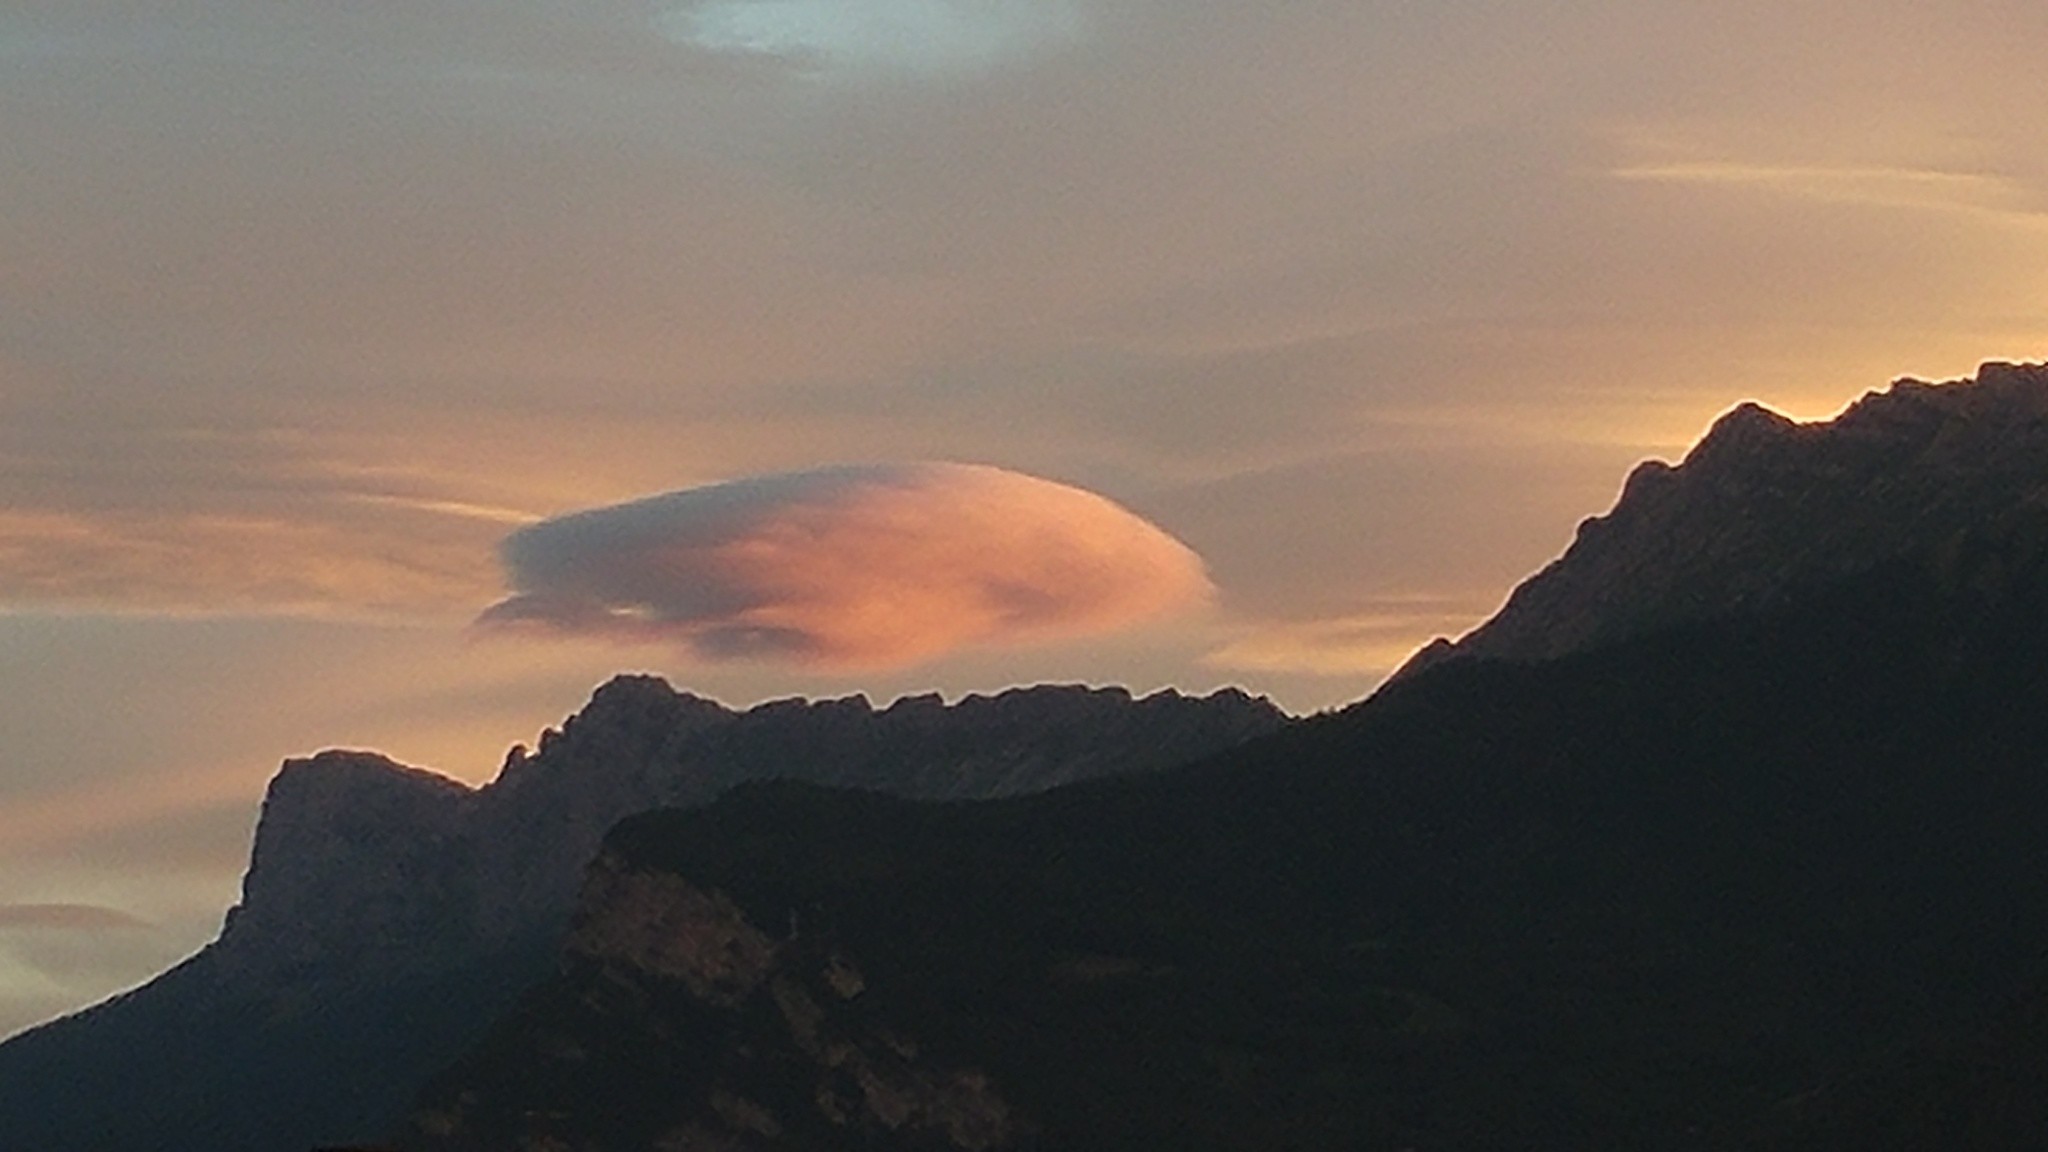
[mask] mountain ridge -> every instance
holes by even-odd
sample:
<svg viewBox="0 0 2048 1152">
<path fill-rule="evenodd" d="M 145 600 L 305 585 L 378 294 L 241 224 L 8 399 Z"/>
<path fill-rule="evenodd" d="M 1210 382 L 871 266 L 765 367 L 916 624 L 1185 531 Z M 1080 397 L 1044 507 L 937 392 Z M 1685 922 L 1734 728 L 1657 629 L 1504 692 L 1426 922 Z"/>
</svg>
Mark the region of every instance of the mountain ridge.
<svg viewBox="0 0 2048 1152">
<path fill-rule="evenodd" d="M 1073 1150 L 1331 1148 L 1712 1150 L 1747 1148 L 1783 1103 L 1925 1037 L 1978 1029 L 2039 972 L 2048 930 L 2026 912 L 2048 895 L 2035 861 L 2048 815 L 2048 535 L 2048 508 L 1737 617 L 1700 621 L 1537 664 L 1478 660 L 1447 663 L 1358 704 L 1163 777 L 1124 777 L 988 804 L 939 807 L 780 782 L 739 788 L 709 808 L 633 816 L 608 836 L 602 871 L 725 909 L 760 957 L 784 957 L 817 986 L 827 950 L 861 974 L 861 1028 L 912 1042 L 935 1069 L 971 1072 L 1004 1109 L 1017 1147 Z M 673 971 L 619 949 L 566 952 L 552 980 L 527 994 L 479 1047 L 430 1084 L 401 1146 L 416 1152 L 479 1152 L 528 1139 L 576 1150 L 661 1146 L 754 1150 L 961 1148 L 889 1123 L 886 1111 L 819 1105 L 861 1099 L 829 1059 L 799 1055 L 799 1021 L 763 982 L 744 995 L 707 994 Z M 613 919 L 616 886 L 594 882 L 578 922 Z M 630 1067 L 664 1068 L 655 1096 L 623 1086 Z M 748 1060 L 774 1053 L 779 1072 L 765 1083 Z M 735 1121 L 767 1115 L 778 1136 Z"/>
<path fill-rule="evenodd" d="M 606 830 L 622 816 L 651 807 L 702 804 L 745 779 L 785 776 L 941 798 L 1019 793 L 1104 774 L 1158 770 L 1290 723 L 1271 702 L 1232 689 L 1194 698 L 1169 690 L 1134 699 L 1127 690 L 1053 684 L 958 700 L 911 696 L 879 710 L 863 699 L 774 701 L 741 711 L 674 689 L 656 676 L 619 676 L 596 689 L 588 706 L 526 748 L 514 747 L 495 783 L 476 788 L 369 753 L 332 750 L 287 763 L 269 786 L 242 897 L 213 944 L 148 985 L 0 1044 L 0 1130 L 48 1149 L 256 1152 L 365 1139 L 392 1123 L 421 1079 L 446 1062 L 520 990 L 545 973 L 585 869 Z"/>
<path fill-rule="evenodd" d="M 1422 649 L 1395 675 L 1396 680 L 1447 659 L 1541 660 L 1719 613 L 1766 608 L 1804 587 L 1849 575 L 1921 546 L 1925 532 L 2048 502 L 2048 364 L 1985 363 L 1973 378 L 1936 384 L 1903 377 L 1885 391 L 1868 393 L 1831 420 L 1799 423 L 1750 401 L 1725 412 L 1677 465 L 1648 460 L 1631 471 L 1612 510 L 1582 522 L 1567 552 L 1517 586 L 1498 613 L 1456 641 L 1440 639 Z"/>
</svg>

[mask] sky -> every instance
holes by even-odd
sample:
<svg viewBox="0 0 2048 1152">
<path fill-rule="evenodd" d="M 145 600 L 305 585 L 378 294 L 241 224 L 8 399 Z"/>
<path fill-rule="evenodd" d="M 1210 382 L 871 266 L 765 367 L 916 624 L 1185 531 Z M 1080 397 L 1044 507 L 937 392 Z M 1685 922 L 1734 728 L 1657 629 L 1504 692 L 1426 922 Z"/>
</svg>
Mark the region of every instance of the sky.
<svg viewBox="0 0 2048 1152">
<path fill-rule="evenodd" d="M 1236 683 L 1302 713 L 1360 698 L 1422 641 L 1472 626 L 1612 501 L 1633 462 L 1677 456 L 1721 412 L 1746 398 L 1817 419 L 1897 377 L 1959 378 L 1984 360 L 2048 356 L 2047 5 L 2009 0 L 1434 0 L 378 0 L 16 0 L 0 18 L 0 700 L 0 1036 L 137 982 L 207 941 L 235 896 L 264 784 L 284 756 L 364 746 L 477 783 L 613 672 L 644 669 L 737 706 L 789 694 L 969 693 L 1046 679 L 1200 691 Z"/>
</svg>

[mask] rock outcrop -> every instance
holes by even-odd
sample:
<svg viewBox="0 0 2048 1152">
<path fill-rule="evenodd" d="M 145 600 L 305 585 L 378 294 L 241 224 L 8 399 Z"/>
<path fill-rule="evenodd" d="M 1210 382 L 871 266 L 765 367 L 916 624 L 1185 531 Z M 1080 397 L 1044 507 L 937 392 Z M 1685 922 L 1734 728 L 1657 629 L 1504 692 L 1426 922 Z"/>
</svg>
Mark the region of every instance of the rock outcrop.
<svg viewBox="0 0 2048 1152">
<path fill-rule="evenodd" d="M 486 1152 L 509 1147 L 544 1147 L 572 1151 L 638 1147 L 715 1152 L 797 1147 L 918 1148 L 986 1152 L 1013 1146 L 1017 1132 L 1010 1107 L 981 1071 L 932 1059 L 918 1042 L 871 1009 L 859 962 L 827 936 L 758 925 L 725 893 L 699 888 L 673 873 L 646 869 L 608 849 L 592 866 L 563 953 L 561 977 L 528 996 L 474 1055 L 438 1078 L 408 1124 L 404 1147 L 439 1152 Z M 729 1040 L 711 1052 L 707 1036 Z"/>
<path fill-rule="evenodd" d="M 239 905 L 229 912 L 218 951 L 225 979 L 280 980 L 297 973 L 343 966 L 370 969 L 438 960 L 449 942 L 444 926 L 467 918 L 466 887 L 445 864 L 456 844 L 472 790 L 458 782 L 366 752 L 327 751 L 310 758 L 287 761 L 269 787 Z"/>
<path fill-rule="evenodd" d="M 1450 659 L 1546 660 L 1717 615 L 1768 609 L 1801 590 L 1841 579 L 2031 507 L 2048 506 L 2048 366 L 1986 363 L 1974 379 L 1936 385 L 1903 378 L 1886 391 L 1867 395 L 1831 421 L 1801 424 L 1749 402 L 1721 416 L 1704 439 L 1676 466 L 1650 460 L 1633 471 L 1612 511 L 1584 522 L 1566 554 L 1521 584 L 1498 614 L 1455 643 L 1436 642 L 1416 654 L 1397 679 Z"/>
</svg>

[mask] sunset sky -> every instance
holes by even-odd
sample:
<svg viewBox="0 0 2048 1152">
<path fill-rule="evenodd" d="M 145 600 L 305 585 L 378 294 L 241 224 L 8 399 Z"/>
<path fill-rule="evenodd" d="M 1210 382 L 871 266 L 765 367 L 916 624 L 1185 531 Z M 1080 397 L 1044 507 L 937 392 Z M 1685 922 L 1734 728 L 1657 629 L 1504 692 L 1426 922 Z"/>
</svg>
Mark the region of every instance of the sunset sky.
<svg viewBox="0 0 2048 1152">
<path fill-rule="evenodd" d="M 476 782 L 614 671 L 649 670 L 736 705 L 782 695 L 991 690 L 1040 679 L 1203 690 L 1235 682 L 1301 712 L 1354 700 L 1429 636 L 1469 628 L 1612 500 L 1632 462 L 1678 455 L 1718 413 L 1746 398 L 1817 418 L 1902 374 L 1938 380 L 2048 353 L 2048 4 L 2027 2 L 1528 0 L 492 0 L 17 0 L 0 11 L 0 1014 L 0 1035 L 143 978 L 210 938 L 235 894 L 262 788 L 280 759 L 330 745 L 369 747 Z"/>
</svg>

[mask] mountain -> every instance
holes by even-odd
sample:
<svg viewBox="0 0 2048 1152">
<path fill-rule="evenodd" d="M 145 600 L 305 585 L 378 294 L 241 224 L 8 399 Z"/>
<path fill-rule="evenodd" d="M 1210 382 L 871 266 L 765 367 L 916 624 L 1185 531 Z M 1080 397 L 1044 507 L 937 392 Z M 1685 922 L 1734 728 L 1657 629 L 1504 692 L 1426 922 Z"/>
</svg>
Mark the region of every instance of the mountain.
<svg viewBox="0 0 2048 1152">
<path fill-rule="evenodd" d="M 2048 973 L 2048 595 L 2048 457 L 2041 369 L 1990 366 L 1969 384 L 1896 386 L 1829 425 L 1802 427 L 1739 410 L 1678 468 L 1637 474 L 1617 510 L 1509 607 L 1577 629 L 1554 648 L 1468 652 L 1414 672 L 1366 701 L 1183 768 L 974 805 L 929 805 L 787 783 L 738 787 L 710 807 L 636 815 L 608 834 L 550 979 L 521 997 L 468 1053 L 429 1083 L 397 1141 L 414 1152 L 498 1149 L 999 1149 L 1120 1150 L 2010 1147 L 2048 1093 L 2035 989 Z"/>
<path fill-rule="evenodd" d="M 1935 1036 L 1991 1022 L 2048 957 L 2048 876 L 2037 864 L 2048 841 L 2048 517 L 1805 593 L 1769 611 L 1698 623 L 1541 664 L 1461 660 L 1420 675 L 1353 710 L 1298 726 L 1191 768 L 984 804 L 935 806 L 786 784 L 737 789 L 709 808 L 634 816 L 610 834 L 556 972 L 424 1093 L 401 1146 L 421 1152 L 530 1147 L 597 1149 L 1682 1149 L 1737 1148 L 1784 1103 Z"/>
<path fill-rule="evenodd" d="M 583 874 L 605 831 L 623 816 L 654 807 L 701 805 L 741 781 L 783 778 L 942 800 L 1022 794 L 1093 776 L 1158 770 L 1284 727 L 1288 720 L 1269 703 L 1230 689 L 1198 700 L 1169 691 L 1134 700 L 1125 690 L 1046 686 L 945 703 L 936 696 L 906 698 L 878 711 L 862 699 L 773 702 L 739 713 L 647 677 L 620 677 L 598 689 L 586 708 L 528 749 L 514 748 L 495 782 L 477 789 L 367 753 L 333 751 L 285 764 L 267 793 L 241 900 L 215 943 L 149 985 L 0 1045 L 0 1144 L 55 1150 L 190 1152 L 293 1149 L 367 1138 L 391 1127 L 421 1080 L 457 1055 L 515 995 L 547 973 Z"/>
<path fill-rule="evenodd" d="M 1455 643 L 1440 640 L 1419 653 L 1406 672 L 1452 657 L 1541 660 L 1715 615 L 1769 608 L 1804 589 L 1865 570 L 1885 560 L 1938 543 L 1938 537 L 2048 500 L 2048 366 L 1986 363 L 1973 379 L 1937 385 L 1904 378 L 1883 392 L 1868 394 L 1831 421 L 1799 424 L 1750 402 L 1727 412 L 1677 467 L 1649 460 L 1632 472 L 1614 509 L 1584 522 L 1566 553 L 1519 586 L 1498 614 Z"/>
</svg>

